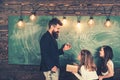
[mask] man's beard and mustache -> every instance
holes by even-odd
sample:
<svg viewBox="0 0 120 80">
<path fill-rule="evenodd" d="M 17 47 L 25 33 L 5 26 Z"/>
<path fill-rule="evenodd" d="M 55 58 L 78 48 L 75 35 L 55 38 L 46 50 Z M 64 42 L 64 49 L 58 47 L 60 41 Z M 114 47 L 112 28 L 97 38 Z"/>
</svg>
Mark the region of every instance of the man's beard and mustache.
<svg viewBox="0 0 120 80">
<path fill-rule="evenodd" d="M 52 34 L 55 39 L 58 39 L 59 31 L 55 31 L 57 32 L 53 31 Z"/>
</svg>

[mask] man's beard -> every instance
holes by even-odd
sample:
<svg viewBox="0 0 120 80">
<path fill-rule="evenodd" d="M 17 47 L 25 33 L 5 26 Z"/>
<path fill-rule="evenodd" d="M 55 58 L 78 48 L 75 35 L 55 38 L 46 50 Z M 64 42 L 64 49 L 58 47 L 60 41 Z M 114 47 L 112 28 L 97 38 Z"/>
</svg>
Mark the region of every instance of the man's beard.
<svg viewBox="0 0 120 80">
<path fill-rule="evenodd" d="M 53 31 L 52 34 L 55 39 L 58 39 L 58 36 L 59 32 L 57 31 L 58 32 Z"/>
</svg>

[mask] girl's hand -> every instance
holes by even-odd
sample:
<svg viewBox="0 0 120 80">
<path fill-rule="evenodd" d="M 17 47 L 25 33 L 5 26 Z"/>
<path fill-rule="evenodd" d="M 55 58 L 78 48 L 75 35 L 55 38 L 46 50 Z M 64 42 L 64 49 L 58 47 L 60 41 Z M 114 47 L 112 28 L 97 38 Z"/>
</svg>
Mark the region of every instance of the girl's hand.
<svg viewBox="0 0 120 80">
<path fill-rule="evenodd" d="M 103 76 L 99 76 L 99 80 L 103 80 Z"/>
</svg>

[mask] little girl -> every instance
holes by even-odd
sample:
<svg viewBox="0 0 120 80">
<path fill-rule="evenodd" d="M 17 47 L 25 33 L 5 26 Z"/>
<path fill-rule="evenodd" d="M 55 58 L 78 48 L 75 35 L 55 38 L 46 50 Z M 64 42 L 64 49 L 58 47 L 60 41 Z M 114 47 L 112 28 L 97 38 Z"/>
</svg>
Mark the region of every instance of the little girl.
<svg viewBox="0 0 120 80">
<path fill-rule="evenodd" d="M 96 71 L 96 66 L 93 60 L 93 58 L 91 52 L 85 49 L 84 49 L 82 50 L 81 51 L 79 55 L 78 54 L 78 59 L 80 62 L 79 70 L 78 73 L 74 73 L 73 71 L 73 73 L 78 79 L 83 80 L 97 80 L 98 78 Z M 81 74 L 78 74 L 79 73 Z"/>
<path fill-rule="evenodd" d="M 115 80 L 113 79 L 114 73 L 114 65 L 112 60 L 113 56 L 113 52 L 111 47 L 109 46 L 102 46 L 100 51 L 100 55 L 102 62 L 101 67 L 100 65 L 101 69 L 101 75 L 99 76 L 99 80 Z"/>
</svg>

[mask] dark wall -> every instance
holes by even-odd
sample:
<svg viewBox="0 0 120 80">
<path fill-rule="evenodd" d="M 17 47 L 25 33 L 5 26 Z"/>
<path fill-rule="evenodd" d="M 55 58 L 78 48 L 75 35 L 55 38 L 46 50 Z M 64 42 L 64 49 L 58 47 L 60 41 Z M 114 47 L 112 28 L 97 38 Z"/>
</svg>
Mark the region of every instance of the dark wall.
<svg viewBox="0 0 120 80">
<path fill-rule="evenodd" d="M 29 65 L 18 65 L 8 64 L 8 30 L 7 26 L 0 26 L 0 80 L 43 80 L 44 77 L 43 76 L 40 72 L 39 70 L 39 66 Z"/>
<path fill-rule="evenodd" d="M 7 26 L 0 26 L 0 80 L 44 80 L 44 76 L 43 75 L 39 70 L 39 66 L 33 65 L 22 65 L 8 64 L 8 30 Z M 60 80 L 77 80 L 73 74 L 72 76 L 72 74 L 65 71 L 65 68 L 61 68 L 61 72 L 59 73 L 61 73 L 60 78 Z M 120 80 L 120 69 L 118 68 L 116 68 L 115 71 L 115 80 Z"/>
</svg>

